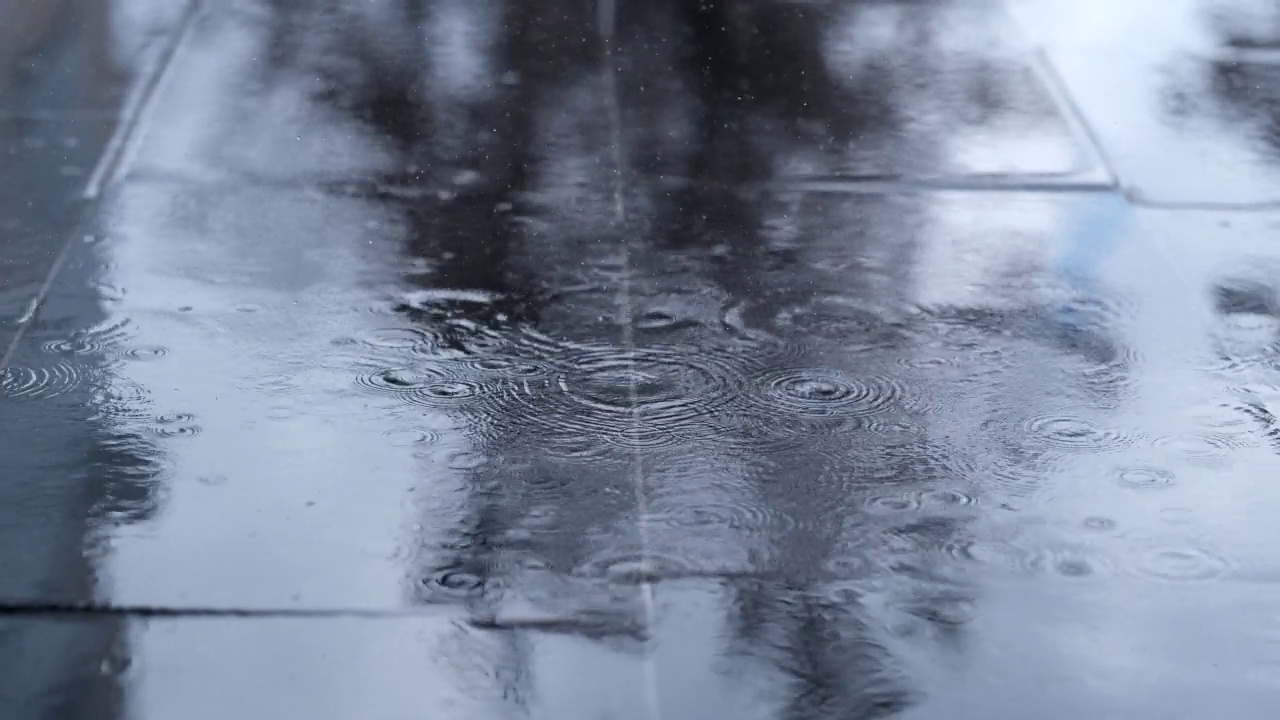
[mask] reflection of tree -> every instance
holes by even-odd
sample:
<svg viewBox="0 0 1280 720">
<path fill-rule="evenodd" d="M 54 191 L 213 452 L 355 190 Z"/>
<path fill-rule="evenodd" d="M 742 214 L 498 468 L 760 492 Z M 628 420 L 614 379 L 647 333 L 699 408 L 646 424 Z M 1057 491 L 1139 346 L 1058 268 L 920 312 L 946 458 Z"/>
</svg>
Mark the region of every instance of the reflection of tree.
<svg viewBox="0 0 1280 720">
<path fill-rule="evenodd" d="M 141 436 L 130 416 L 142 409 L 137 400 L 127 405 L 106 403 L 113 382 L 111 362 L 100 354 L 63 353 L 47 343 L 70 339 L 73 346 L 102 319 L 92 288 L 100 286 L 74 263 L 59 276 L 60 287 L 74 288 L 77 300 L 69 307 L 47 307 L 44 316 L 56 313 L 75 320 L 33 329 L 15 356 L 13 368 L 39 373 L 45 370 L 77 375 L 82 380 L 69 392 L 52 397 L 0 399 L 0 462 L 7 470 L 7 481 L 0 493 L 0 505 L 13 515 L 0 524 L 0 541 L 19 552 L 6 553 L 0 564 L 5 579 L 4 600 L 18 609 L 72 608 L 111 602 L 99 564 L 108 556 L 110 536 L 118 527 L 147 521 L 157 509 L 160 490 L 160 456 L 155 444 Z M 88 612 L 78 617 L 52 620 L 47 615 L 15 616 L 0 622 L 0 656 L 9 670 L 0 681 L 0 703 L 24 717 L 113 718 L 123 711 L 119 672 L 129 665 L 125 619 Z"/>
<path fill-rule="evenodd" d="M 108 343 L 98 343 L 97 326 L 104 318 L 98 303 L 99 280 L 89 270 L 98 259 L 79 243 L 57 277 L 57 285 L 0 377 L 0 464 L 5 478 L 0 485 L 1 600 L 11 612 L 0 621 L 0 703 L 8 717 L 111 719 L 125 714 L 120 673 L 129 665 L 126 619 L 87 612 L 60 617 L 50 612 L 110 601 L 101 568 L 112 529 L 149 519 L 159 501 L 158 450 L 126 419 L 138 403 L 109 403 L 113 380 Z M 40 153 L 17 153 L 0 171 L 6 181 L 0 193 L 0 221 L 14 231 L 1 240 L 5 278 L 17 289 L 28 283 L 33 293 L 83 209 L 67 202 L 83 181 L 62 172 L 68 166 L 91 167 L 106 138 L 110 124 L 93 113 L 107 109 L 121 89 L 111 51 L 110 3 L 0 2 L 0 101 L 5 111 L 32 116 L 30 138 L 48 143 Z M 76 380 L 61 395 L 42 392 L 53 387 L 28 386 L 6 396 L 23 377 L 55 385 L 61 380 Z M 0 340 L 6 346 L 12 337 L 7 331 Z"/>
<path fill-rule="evenodd" d="M 615 53 L 622 125 L 610 139 L 599 79 L 603 66 L 590 2 L 513 2 L 485 7 L 502 18 L 486 56 L 499 77 L 480 95 L 460 100 L 431 95 L 426 78 L 438 70 L 417 51 L 395 54 L 414 33 L 387 40 L 343 16 L 321 42 L 327 101 L 370 124 L 402 153 L 405 169 L 376 190 L 403 208 L 409 232 L 406 254 L 430 261 L 432 289 L 480 290 L 502 302 L 476 302 L 464 312 L 499 340 L 495 347 L 459 337 L 448 348 L 458 355 L 491 359 L 526 353 L 571 374 L 582 350 L 568 339 L 635 355 L 660 344 L 692 356 L 711 356 L 742 378 L 771 363 L 823 366 L 849 377 L 904 374 L 894 362 L 910 351 L 901 317 L 914 249 L 910 205 L 865 195 L 847 197 L 763 192 L 750 184 L 771 182 L 791 156 L 808 153 L 838 158 L 889 137 L 889 148 L 927 89 L 908 82 L 911 74 L 936 77 L 950 57 L 928 48 L 937 28 L 901 16 L 920 52 L 914 64 L 869 63 L 856 84 L 834 76 L 820 36 L 831 12 L 814 4 L 757 2 L 622 3 Z M 598 612 L 613 598 L 580 598 L 592 588 L 568 578 L 598 558 L 600 539 L 636 513 L 631 463 L 638 459 L 659 486 L 668 476 L 663 460 L 686 467 L 717 457 L 736 474 L 737 501 L 792 520 L 777 528 L 724 529 L 761 551 L 742 567 L 696 567 L 733 585 L 732 620 L 739 645 L 768 656 L 792 681 L 788 717 L 881 717 L 900 709 L 914 696 L 858 596 L 835 600 L 831 590 L 893 575 L 906 589 L 892 599 L 903 611 L 954 639 L 967 589 L 937 576 L 929 554 L 956 533 L 960 521 L 904 524 L 869 517 L 863 506 L 880 493 L 927 490 L 948 475 L 923 411 L 891 403 L 879 426 L 833 414 L 814 417 L 769 416 L 772 425 L 814 429 L 779 446 L 740 404 L 703 418 L 705 435 L 656 452 L 609 444 L 624 427 L 592 427 L 556 398 L 557 383 L 543 378 L 512 382 L 519 389 L 465 415 L 485 461 L 468 471 L 468 507 L 448 540 L 427 550 L 417 599 L 469 603 L 478 615 L 492 611 L 504 593 L 534 592 L 521 582 L 547 582 L 551 601 L 599 620 L 590 630 L 604 635 L 618 616 Z M 655 298 L 673 288 L 689 299 L 680 335 L 640 335 L 637 348 L 621 348 L 622 324 L 632 324 Z M 980 114 L 1009 104 L 1005 78 L 978 61 L 947 69 Z M 619 227 L 608 194 L 589 189 L 566 201 L 554 169 L 583 166 L 581 185 L 609 186 L 614 171 L 622 171 L 627 220 Z M 693 306 L 703 296 L 725 297 L 766 340 L 746 343 L 726 329 L 721 307 L 699 315 Z M 427 21 L 446 2 L 406 2 L 396 12 Z M 443 322 L 434 310 L 406 303 L 403 310 L 421 324 Z M 803 322 L 815 316 L 841 330 L 815 338 Z M 609 153 L 582 151 L 619 141 L 623 168 L 612 168 Z M 616 317 L 621 276 L 628 282 L 629 317 Z M 521 332 L 530 326 L 555 347 L 530 348 Z M 285 35 L 320 21 L 293 18 L 278 24 Z M 306 63 L 303 50 L 289 50 L 276 63 Z M 561 287 L 568 277 L 598 293 Z M 912 147 L 914 162 L 939 149 Z M 308 40 L 281 37 L 280 48 Z"/>
<path fill-rule="evenodd" d="M 1261 143 L 1270 155 L 1280 154 L 1280 65 L 1273 54 L 1280 46 L 1280 12 L 1274 4 L 1245 2 L 1230 7 L 1215 3 L 1202 18 L 1218 46 L 1212 56 L 1187 60 L 1191 71 L 1171 74 L 1172 81 L 1162 90 L 1166 114 L 1174 118 L 1210 118 L 1248 135 L 1250 139 Z M 1249 56 L 1254 52 L 1269 54 L 1271 58 L 1256 61 Z"/>
</svg>

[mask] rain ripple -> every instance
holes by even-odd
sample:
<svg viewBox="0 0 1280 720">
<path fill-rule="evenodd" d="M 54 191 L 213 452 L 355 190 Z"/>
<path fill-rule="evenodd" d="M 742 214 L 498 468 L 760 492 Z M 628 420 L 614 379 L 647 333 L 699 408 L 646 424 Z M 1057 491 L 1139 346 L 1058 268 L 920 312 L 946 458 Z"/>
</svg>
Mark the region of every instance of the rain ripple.
<svg viewBox="0 0 1280 720">
<path fill-rule="evenodd" d="M 493 384 L 451 375 L 435 370 L 429 371 L 404 368 L 387 368 L 359 375 L 356 382 L 359 387 L 393 396 L 406 404 L 433 407 L 449 407 L 494 392 Z"/>
<path fill-rule="evenodd" d="M 904 394 L 904 387 L 897 380 L 875 376 L 850 377 L 834 371 L 821 369 L 785 369 L 771 371 L 754 378 L 753 387 L 760 389 L 760 394 L 753 397 L 761 409 L 778 416 L 797 414 L 822 416 L 831 415 L 860 416 L 881 413 L 900 402 Z"/>
<path fill-rule="evenodd" d="M 53 354 L 78 355 L 86 355 L 100 353 L 124 340 L 128 335 L 129 321 L 125 321 L 114 324 L 105 325 L 74 333 L 70 337 L 44 342 L 41 347 L 44 351 Z"/>
<path fill-rule="evenodd" d="M 1133 444 L 1138 440 L 1136 436 L 1120 429 L 1105 427 L 1081 417 L 1058 415 L 1046 415 L 1032 418 L 1023 423 L 1023 429 L 1030 439 L 1044 446 L 1064 450 L 1091 450 L 1100 451 L 1120 449 Z"/>
<path fill-rule="evenodd" d="M 670 506 L 655 510 L 647 519 L 660 528 L 667 530 L 727 529 L 744 533 L 748 537 L 761 533 L 785 533 L 797 526 L 797 520 L 793 515 L 773 509 L 763 502 L 753 502 L 745 499 L 738 502 L 716 502 L 674 503 Z"/>
<path fill-rule="evenodd" d="M 616 445 L 630 446 L 673 443 L 673 436 L 735 400 L 746 381 L 740 372 L 724 357 L 713 353 L 693 354 L 673 348 L 642 348 L 634 350 L 612 347 L 598 347 L 581 349 L 564 358 L 550 379 L 519 382 L 507 396 L 517 402 L 503 409 L 503 419 L 540 426 L 554 433 L 599 433 Z"/>
<path fill-rule="evenodd" d="M 36 368 L 16 366 L 8 367 L 0 378 L 0 396 L 8 399 L 41 400 L 53 398 L 71 392 L 91 380 L 93 375 L 92 368 L 83 364 L 59 361 Z"/>
</svg>

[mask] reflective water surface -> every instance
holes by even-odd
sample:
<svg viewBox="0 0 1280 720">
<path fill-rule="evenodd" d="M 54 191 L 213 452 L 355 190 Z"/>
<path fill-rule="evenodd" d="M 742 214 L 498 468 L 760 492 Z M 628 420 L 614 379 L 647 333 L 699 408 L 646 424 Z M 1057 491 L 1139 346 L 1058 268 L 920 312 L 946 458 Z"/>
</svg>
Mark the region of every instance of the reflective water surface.
<svg viewBox="0 0 1280 720">
<path fill-rule="evenodd" d="M 242 0 L 194 5 L 64 2 L 9 56 L 0 94 L 0 342 L 0 540 L 0 703 L 13 718 L 947 718 L 1272 718 L 1280 704 L 1280 566 L 1273 555 L 1280 466 L 1280 218 L 1272 197 L 1271 6 L 1241 2 L 1130 3 L 814 1 L 379 0 L 363 3 Z M 75 89 L 73 51 L 89 50 L 106 76 Z"/>
</svg>

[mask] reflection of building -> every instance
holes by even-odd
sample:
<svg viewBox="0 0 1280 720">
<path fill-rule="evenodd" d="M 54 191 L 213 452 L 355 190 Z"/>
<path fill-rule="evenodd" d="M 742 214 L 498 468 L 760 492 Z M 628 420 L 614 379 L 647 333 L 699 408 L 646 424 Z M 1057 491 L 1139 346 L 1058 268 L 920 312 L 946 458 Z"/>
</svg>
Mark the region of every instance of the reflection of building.
<svg viewBox="0 0 1280 720">
<path fill-rule="evenodd" d="M 110 2 L 79 2 L 72 0 L 0 0 L 0 67 L 0 114 L 7 112 L 44 116 L 50 113 L 85 111 L 113 111 L 112 102 L 119 97 L 117 63 L 122 60 L 113 50 L 114 37 L 110 18 L 114 5 Z M 38 94 L 28 95 L 20 91 L 24 87 L 39 88 Z M 105 139 L 92 138 L 97 143 Z"/>
<path fill-rule="evenodd" d="M 0 702 L 10 717 L 113 718 L 124 712 L 120 674 L 129 664 L 125 621 L 111 615 L 77 614 L 74 618 L 51 616 L 48 611 L 110 602 L 100 564 L 111 528 L 146 520 L 156 508 L 156 450 L 148 440 L 118 427 L 117 412 L 139 409 L 116 406 L 109 393 L 111 338 L 103 331 L 93 250 L 77 246 L 76 259 L 63 264 L 55 289 L 0 373 L 0 462 L 6 477 L 0 489 L 0 542 L 9 550 L 0 557 L 0 601 L 15 611 L 0 622 Z M 118 97 L 108 18 L 114 3 L 49 0 L 0 0 L 0 154 L 0 269 L 5 285 L 0 305 L 0 356 L 10 349 L 15 308 L 23 308 L 48 276 L 54 259 L 79 220 L 77 198 L 114 122 L 113 98 Z"/>
<path fill-rule="evenodd" d="M 912 689 L 886 648 L 874 599 L 930 635 L 958 639 L 970 591 L 938 568 L 968 520 L 961 509 L 968 480 L 956 436 L 939 431 L 928 380 L 947 375 L 919 362 L 920 288 L 915 277 L 938 198 L 761 190 L 785 172 L 830 176 L 1071 170 L 1057 155 L 1010 168 L 946 155 L 944 123 L 921 111 L 932 93 L 908 84 L 913 75 L 960 87 L 940 109 L 963 108 L 967 128 L 1003 119 L 1041 129 L 1056 120 L 1023 91 L 1025 76 L 973 61 L 952 68 L 936 27 L 915 28 L 922 60 L 887 71 L 872 57 L 857 81 L 833 77 L 821 42 L 822 4 L 707 4 L 692 16 L 628 3 L 618 19 L 617 44 L 605 46 L 588 3 L 470 5 L 440 0 L 310 12 L 294 3 L 277 3 L 274 71 L 318 79 L 316 97 L 374 129 L 393 149 L 399 168 L 362 186 L 403 218 L 418 286 L 398 308 L 432 339 L 422 375 L 442 381 L 411 389 L 429 402 L 452 397 L 472 449 L 448 461 L 467 478 L 464 507 L 441 538 L 421 538 L 409 572 L 414 601 L 466 605 L 476 626 L 511 636 L 513 662 L 535 662 L 518 648 L 522 629 L 611 639 L 652 628 L 635 586 L 656 582 L 659 602 L 676 583 L 712 597 L 734 631 L 733 652 L 760 652 L 788 717 L 887 715 L 911 699 Z M 984 320 L 1037 319 L 1014 298 L 991 314 L 964 299 L 931 297 L 977 338 Z M 450 28 L 448 42 L 416 44 L 441 26 Z M 910 512 L 926 502 L 932 514 L 921 520 Z M 731 25 L 741 46 L 721 42 Z M 843 22 L 875 24 L 854 11 Z"/>
</svg>

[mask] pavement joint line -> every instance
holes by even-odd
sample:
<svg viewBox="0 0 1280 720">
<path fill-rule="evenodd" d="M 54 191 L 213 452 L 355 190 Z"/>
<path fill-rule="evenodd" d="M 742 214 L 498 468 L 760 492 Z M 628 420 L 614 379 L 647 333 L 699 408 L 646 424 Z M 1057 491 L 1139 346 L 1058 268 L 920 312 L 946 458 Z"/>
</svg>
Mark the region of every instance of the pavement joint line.
<svg viewBox="0 0 1280 720">
<path fill-rule="evenodd" d="M 77 237 L 82 237 L 85 224 L 83 219 L 69 238 L 65 241 L 40 286 L 17 321 L 17 328 L 0 358 L 0 381 L 5 377 L 20 344 L 30 327 L 34 324 L 58 274 L 68 259 Z M 5 394 L 0 388 L 0 401 L 4 400 Z"/>
<path fill-rule="evenodd" d="M 617 76 L 619 71 L 615 64 L 617 0 L 597 0 L 597 28 L 601 35 L 602 79 L 605 85 L 605 95 L 610 126 L 610 142 L 614 176 L 612 185 L 615 223 L 621 235 L 623 274 L 619 295 L 623 345 L 633 366 L 635 362 L 636 351 L 633 322 L 634 309 L 631 289 L 631 255 L 626 241 L 625 160 L 622 149 L 623 131 Z M 651 546 L 646 529 L 648 506 L 643 461 L 639 449 L 632 449 L 632 469 L 636 504 L 637 530 L 642 560 L 647 557 Z M 654 657 L 650 651 L 642 654 L 643 692 L 649 717 L 658 720 L 662 717 Z M 643 616 L 643 633 L 651 637 L 656 621 L 655 596 L 653 584 L 647 580 L 640 580 L 639 593 Z M 628 389 L 633 429 L 640 426 L 637 380 L 632 372 Z"/>
<path fill-rule="evenodd" d="M 132 86 L 120 111 L 116 128 L 108 142 L 86 185 L 83 195 L 85 199 L 96 199 L 106 186 L 118 180 L 125 166 L 125 156 L 136 141 L 137 132 L 163 81 L 168 74 L 175 58 L 189 36 L 201 9 L 202 0 L 189 0 L 185 12 L 161 53 Z"/>
<path fill-rule="evenodd" d="M 92 201 L 97 200 L 108 176 L 114 179 L 120 168 L 120 157 L 137 127 L 139 119 L 154 96 L 161 79 L 170 67 L 179 47 L 188 36 L 203 0 L 190 0 L 182 19 L 171 35 L 165 50 L 153 65 L 135 83 L 121 111 L 116 128 L 94 168 L 82 194 L 83 203 L 77 209 L 81 216 L 76 228 L 64 241 L 39 288 L 18 320 L 18 328 L 0 357 L 0 380 L 6 375 L 22 339 L 36 320 L 57 276 L 66 262 L 78 238 L 85 237 L 86 217 L 91 213 Z M 5 397 L 0 390 L 0 401 Z"/>
<path fill-rule="evenodd" d="M 137 605 L 125 605 L 98 603 L 21 602 L 17 603 L 0 603 L 0 617 L 119 617 L 146 618 L 180 618 L 309 619 L 349 618 L 358 619 L 403 619 L 419 617 L 451 617 L 442 610 L 431 612 L 413 609 L 308 608 L 249 608 L 196 606 L 188 607 Z"/>
<path fill-rule="evenodd" d="M 1272 212 L 1280 210 L 1280 200 L 1238 203 L 1226 201 L 1222 202 L 1214 201 L 1164 201 L 1151 199 L 1135 192 L 1125 192 L 1126 197 L 1130 203 L 1136 207 L 1156 210 L 1209 211 L 1241 213 L 1258 212 Z"/>
<path fill-rule="evenodd" d="M 1072 95 L 1045 48 L 1037 47 L 1033 53 L 1034 60 L 1031 64 L 1035 73 L 1041 77 L 1043 83 L 1064 120 L 1071 128 L 1072 132 L 1087 149 L 1098 166 L 1107 177 L 1110 185 L 1120 186 L 1120 179 L 1113 162 L 1107 153 L 1098 135 Z"/>
</svg>

